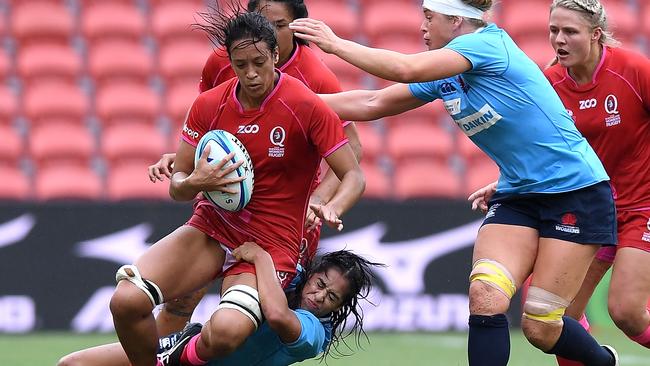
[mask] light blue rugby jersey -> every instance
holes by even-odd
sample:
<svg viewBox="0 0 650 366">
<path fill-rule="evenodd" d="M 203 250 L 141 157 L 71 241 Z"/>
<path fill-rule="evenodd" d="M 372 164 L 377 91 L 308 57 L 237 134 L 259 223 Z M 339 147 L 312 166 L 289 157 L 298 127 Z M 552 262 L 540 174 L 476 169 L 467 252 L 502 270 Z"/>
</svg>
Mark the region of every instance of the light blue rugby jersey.
<svg viewBox="0 0 650 366">
<path fill-rule="evenodd" d="M 476 145 L 495 161 L 501 171 L 497 191 L 505 194 L 536 193 L 557 193 L 575 190 L 609 179 L 600 161 L 591 147 L 578 131 L 558 96 L 537 65 L 520 50 L 506 32 L 492 23 L 476 32 L 457 37 L 444 47 L 460 53 L 472 63 L 472 70 L 455 77 L 427 82 L 410 84 L 409 89 L 414 96 L 425 101 L 442 99 L 447 110 L 458 126 Z"/>
<path fill-rule="evenodd" d="M 244 344 L 227 357 L 209 362 L 208 366 L 239 366 L 243 365 L 252 366 L 284 366 L 315 357 L 324 352 L 331 339 L 331 327 L 328 321 L 322 321 L 306 310 L 300 309 L 294 311 L 300 321 L 302 329 L 299 338 L 294 342 L 290 344 L 283 343 L 278 336 L 269 326 L 267 322 L 263 323 L 254 334 L 248 337 Z"/>
</svg>

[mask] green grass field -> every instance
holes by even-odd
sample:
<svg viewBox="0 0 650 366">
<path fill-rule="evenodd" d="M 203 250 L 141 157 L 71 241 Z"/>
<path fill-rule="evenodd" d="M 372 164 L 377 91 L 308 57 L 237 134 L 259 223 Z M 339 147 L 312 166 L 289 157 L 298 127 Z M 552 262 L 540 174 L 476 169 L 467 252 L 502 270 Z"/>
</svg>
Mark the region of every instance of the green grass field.
<svg viewBox="0 0 650 366">
<path fill-rule="evenodd" d="M 338 359 L 328 359 L 327 366 L 353 365 L 358 366 L 425 366 L 442 365 L 447 366 L 466 365 L 466 333 L 418 334 L 391 334 L 375 333 L 369 335 L 370 344 L 364 345 L 364 350 L 357 351 L 354 355 Z M 0 334 L 0 352 L 2 356 L 0 366 L 36 366 L 55 365 L 57 360 L 64 354 L 86 347 L 116 341 L 114 335 L 79 335 L 68 333 L 38 333 L 36 334 L 12 336 Z M 595 335 L 601 343 L 607 343 L 615 346 L 620 354 L 622 366 L 650 366 L 650 351 L 631 342 L 614 329 L 597 331 Z M 555 366 L 554 358 L 531 347 L 519 332 L 512 331 L 512 349 L 510 365 L 535 366 Z M 308 366 L 322 365 L 317 360 L 301 363 Z"/>
</svg>

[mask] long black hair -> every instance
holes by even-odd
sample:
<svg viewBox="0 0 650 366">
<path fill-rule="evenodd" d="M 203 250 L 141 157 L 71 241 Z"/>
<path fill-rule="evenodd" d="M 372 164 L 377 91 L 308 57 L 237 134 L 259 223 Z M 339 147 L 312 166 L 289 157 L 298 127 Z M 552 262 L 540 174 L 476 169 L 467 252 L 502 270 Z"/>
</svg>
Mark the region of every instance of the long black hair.
<svg viewBox="0 0 650 366">
<path fill-rule="evenodd" d="M 224 46 L 230 56 L 232 44 L 243 39 L 249 39 L 250 41 L 240 43 L 236 48 L 242 48 L 253 44 L 257 47 L 258 43 L 262 42 L 266 44 L 271 52 L 274 52 L 278 46 L 277 39 L 273 25 L 263 16 L 257 12 L 248 12 L 241 6 L 239 2 L 232 0 L 228 7 L 216 6 L 210 7 L 208 11 L 198 13 L 203 22 L 192 25 L 196 28 L 205 32 L 213 44 L 217 46 Z"/>
<path fill-rule="evenodd" d="M 293 20 L 300 18 L 308 18 L 308 11 L 306 6 L 303 0 L 266 0 L 284 4 L 285 4 L 291 13 Z M 262 0 L 249 0 L 247 8 L 249 12 L 257 12 L 261 11 L 260 4 Z M 298 44 L 304 45 L 308 45 L 308 41 L 301 39 L 297 37 L 293 37 L 294 41 Z"/>
<path fill-rule="evenodd" d="M 349 334 L 354 334 L 355 344 L 359 348 L 361 337 L 367 338 L 363 325 L 364 314 L 359 302 L 368 298 L 372 285 L 373 275 L 371 271 L 371 267 L 385 266 L 384 264 L 372 262 L 348 250 L 341 250 L 328 253 L 307 266 L 304 270 L 301 281 L 296 285 L 295 295 L 290 303 L 290 307 L 296 308 L 300 301 L 300 296 L 305 285 L 313 274 L 326 272 L 333 268 L 339 271 L 348 281 L 349 291 L 343 299 L 341 307 L 330 314 L 330 318 L 332 329 L 332 338 L 322 358 L 329 354 L 333 346 L 338 355 L 344 355 L 338 349 L 338 342 L 342 341 L 350 348 L 344 340 Z M 349 315 L 355 320 L 347 332 L 345 330 Z"/>
</svg>

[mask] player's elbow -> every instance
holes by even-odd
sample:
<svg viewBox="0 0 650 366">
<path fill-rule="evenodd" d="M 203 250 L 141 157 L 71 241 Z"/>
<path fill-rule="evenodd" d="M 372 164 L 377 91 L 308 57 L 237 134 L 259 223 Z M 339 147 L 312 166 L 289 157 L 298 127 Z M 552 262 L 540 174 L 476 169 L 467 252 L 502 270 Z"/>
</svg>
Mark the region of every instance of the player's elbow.
<svg viewBox="0 0 650 366">
<path fill-rule="evenodd" d="M 69 354 L 63 357 L 57 362 L 57 366 L 84 366 L 83 357 L 80 357 L 78 352 L 74 352 L 76 353 Z"/>
<path fill-rule="evenodd" d="M 272 329 L 278 329 L 283 327 L 287 323 L 289 318 L 288 313 L 289 309 L 285 307 L 283 308 L 279 306 L 267 306 L 263 307 L 263 311 L 265 320 L 269 325 Z"/>
<path fill-rule="evenodd" d="M 409 83 L 414 82 L 417 78 L 417 74 L 410 63 L 404 62 L 400 62 L 393 65 L 392 76 L 391 80 L 400 83 Z"/>
</svg>

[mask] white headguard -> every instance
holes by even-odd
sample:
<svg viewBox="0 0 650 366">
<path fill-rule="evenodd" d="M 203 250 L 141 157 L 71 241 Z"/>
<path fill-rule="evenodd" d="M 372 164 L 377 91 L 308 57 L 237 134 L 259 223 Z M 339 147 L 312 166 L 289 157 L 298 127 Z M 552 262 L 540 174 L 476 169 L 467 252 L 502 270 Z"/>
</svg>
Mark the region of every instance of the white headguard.
<svg viewBox="0 0 650 366">
<path fill-rule="evenodd" d="M 484 11 L 464 3 L 460 0 L 423 0 L 423 8 L 442 14 L 453 16 L 458 16 L 476 19 L 482 19 L 483 17 Z"/>
</svg>

